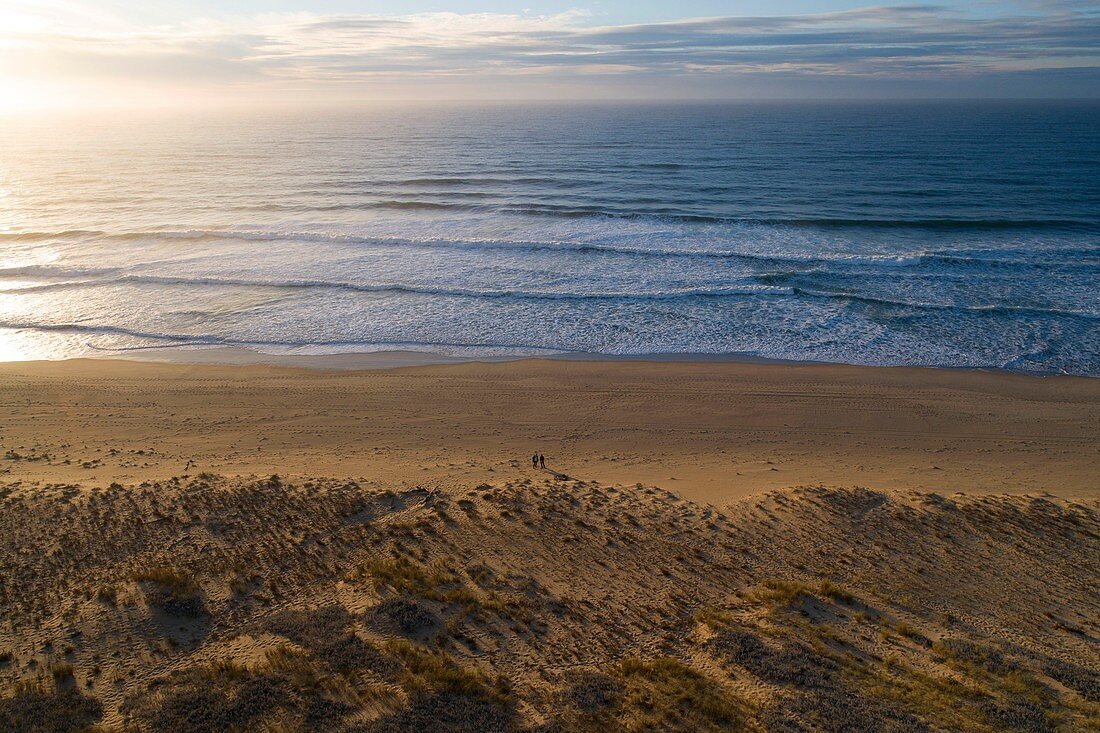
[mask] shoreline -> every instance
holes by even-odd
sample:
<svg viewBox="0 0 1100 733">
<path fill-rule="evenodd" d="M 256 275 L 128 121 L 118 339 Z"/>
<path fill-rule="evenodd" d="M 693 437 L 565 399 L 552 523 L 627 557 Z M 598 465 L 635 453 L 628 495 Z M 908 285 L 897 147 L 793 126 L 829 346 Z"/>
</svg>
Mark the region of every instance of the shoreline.
<svg viewBox="0 0 1100 733">
<path fill-rule="evenodd" d="M 592 352 L 555 352 L 536 354 L 456 356 L 433 351 L 395 349 L 367 352 L 349 352 L 322 354 L 273 354 L 238 346 L 202 348 L 164 348 L 141 350 L 137 352 L 114 352 L 101 356 L 78 356 L 59 359 L 26 359 L 3 363 L 60 362 L 84 360 L 227 366 L 266 366 L 323 371 L 355 371 L 475 363 L 493 364 L 535 360 L 622 363 L 723 363 L 798 366 L 830 366 L 875 369 L 913 369 L 956 372 L 976 372 L 1046 378 L 1057 377 L 1100 379 L 1100 375 L 1045 372 L 989 366 L 946 366 L 915 364 L 882 365 L 773 358 L 744 353 L 666 352 L 621 355 Z"/>
<path fill-rule="evenodd" d="M 274 354 L 237 346 L 191 349 L 163 349 L 145 350 L 133 355 L 114 353 L 108 356 L 86 358 L 146 362 L 224 365 L 261 365 L 320 370 L 351 371 L 471 363 L 502 363 L 532 360 L 608 362 L 738 363 L 795 365 L 800 364 L 829 364 L 824 362 L 778 359 L 738 353 L 718 354 L 689 352 L 683 353 L 656 353 L 621 355 L 592 352 L 557 352 L 492 355 L 455 356 L 435 351 L 394 349 L 369 352 L 350 352 L 323 354 Z"/>
</svg>

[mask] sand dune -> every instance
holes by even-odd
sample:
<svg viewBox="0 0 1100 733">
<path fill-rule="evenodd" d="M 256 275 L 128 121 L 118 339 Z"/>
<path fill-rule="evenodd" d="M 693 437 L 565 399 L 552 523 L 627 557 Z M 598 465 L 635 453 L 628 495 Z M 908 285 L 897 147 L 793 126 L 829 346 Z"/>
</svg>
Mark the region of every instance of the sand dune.
<svg viewBox="0 0 1100 733">
<path fill-rule="evenodd" d="M 534 476 L 505 484 L 389 492 L 324 479 L 295 485 L 205 476 L 134 487 L 3 487 L 0 562 L 4 568 L 4 681 L 33 680 L 0 704 L 0 718 L 12 731 L 36 728 L 11 722 L 26 710 L 63 711 L 86 722 L 151 730 L 225 730 L 229 725 L 286 730 L 1013 730 L 1082 730 L 1100 717 L 1099 599 L 1100 505 L 1041 497 L 976 497 L 815 487 L 773 492 L 718 512 L 653 487 L 620 488 Z"/>
</svg>

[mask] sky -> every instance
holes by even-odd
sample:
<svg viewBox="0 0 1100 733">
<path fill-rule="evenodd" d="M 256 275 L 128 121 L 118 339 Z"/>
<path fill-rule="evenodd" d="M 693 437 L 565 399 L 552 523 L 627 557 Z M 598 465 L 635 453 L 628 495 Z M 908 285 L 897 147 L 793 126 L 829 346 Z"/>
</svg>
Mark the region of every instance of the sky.
<svg viewBox="0 0 1100 733">
<path fill-rule="evenodd" d="M 515 3 L 493 0 L 379 2 L 285 0 L 0 0 L 0 112 L 63 108 L 360 104 L 397 100 L 670 100 L 992 98 L 1100 98 L 1100 0 L 1030 0 L 862 5 L 839 0 L 599 0 L 572 3 L 544 0 Z"/>
</svg>

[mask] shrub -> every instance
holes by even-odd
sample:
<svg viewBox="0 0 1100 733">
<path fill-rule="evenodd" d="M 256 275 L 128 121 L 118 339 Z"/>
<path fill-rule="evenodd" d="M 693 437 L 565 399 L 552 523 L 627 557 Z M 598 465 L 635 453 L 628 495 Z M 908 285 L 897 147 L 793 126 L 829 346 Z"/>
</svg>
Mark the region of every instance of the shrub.
<svg viewBox="0 0 1100 733">
<path fill-rule="evenodd" d="M 1082 698 L 1091 703 L 1100 703 L 1100 672 L 1075 664 L 1053 659 L 1046 662 L 1043 669 L 1046 674 L 1063 685 L 1077 692 Z"/>
<path fill-rule="evenodd" d="M 184 595 L 196 593 L 199 589 L 197 584 L 191 576 L 177 569 L 159 566 L 149 568 L 136 571 L 132 574 L 133 579 L 139 582 L 148 582 L 153 583 L 175 594 Z"/>
<path fill-rule="evenodd" d="M 501 703 L 507 702 L 507 696 L 491 684 L 489 677 L 478 669 L 460 666 L 446 655 L 431 652 L 404 640 L 393 640 L 387 644 L 387 650 L 402 662 L 407 670 L 406 685 L 414 689 L 426 688 L 439 693 L 449 693 L 465 696 L 479 697 Z"/>
<path fill-rule="evenodd" d="M 1054 722 L 1042 706 L 1030 700 L 1015 698 L 1006 702 L 999 702 L 992 700 L 985 701 L 980 705 L 980 709 L 987 723 L 996 730 L 1003 731 L 1023 731 L 1027 733 L 1053 733 L 1055 726 Z"/>
<path fill-rule="evenodd" d="M 439 569 L 429 572 L 422 567 L 413 563 L 406 558 L 402 558 L 377 560 L 368 564 L 365 569 L 366 574 L 371 577 L 376 588 L 389 586 L 398 592 L 425 597 L 434 592 L 440 586 L 458 581 L 457 575 Z"/>
<path fill-rule="evenodd" d="M 403 558 L 381 560 L 370 563 L 361 571 L 352 575 L 353 578 L 369 575 L 377 589 L 388 587 L 403 595 L 420 598 L 441 603 L 462 606 L 467 614 L 488 611 L 507 616 L 518 616 L 524 619 L 530 619 L 530 611 L 525 599 L 502 598 L 499 594 L 491 593 L 484 599 L 466 585 L 456 570 L 443 563 L 431 568 L 425 568 Z"/>
<path fill-rule="evenodd" d="M 240 680 L 248 676 L 249 672 L 248 668 L 230 659 L 222 659 L 213 661 L 207 665 L 196 670 L 196 674 L 200 679 L 221 684 Z"/>
<path fill-rule="evenodd" d="M 818 586 L 818 592 L 821 596 L 843 604 L 850 605 L 857 601 L 856 597 L 839 586 L 827 580 L 822 580 Z"/>
<path fill-rule="evenodd" d="M 269 669 L 253 671 L 234 662 L 225 660 L 175 673 L 154 683 L 149 693 L 142 693 L 128 699 L 120 709 L 130 723 L 142 730 L 217 733 L 227 731 L 268 729 L 268 721 L 282 720 L 292 729 L 327 730 L 336 728 L 342 718 L 354 711 L 353 706 L 343 700 L 345 688 L 330 683 L 310 666 L 307 660 L 292 653 L 285 656 L 301 662 L 296 668 L 289 663 L 278 665 L 279 650 L 268 653 Z"/>
<path fill-rule="evenodd" d="M 766 644 L 751 633 L 737 630 L 727 630 L 718 634 L 707 643 L 708 648 L 723 658 L 735 662 L 757 677 L 774 684 L 788 684 L 804 687 L 810 687 L 824 684 L 827 673 L 836 669 L 837 663 L 827 657 L 822 656 L 799 644 L 787 645 L 777 649 Z"/>
<path fill-rule="evenodd" d="M 363 733 L 406 733 L 413 730 L 419 733 L 512 733 L 519 730 L 511 709 L 482 698 L 447 692 L 439 693 L 429 692 L 414 694 L 405 708 L 362 727 Z"/>
<path fill-rule="evenodd" d="M 66 662 L 58 662 L 50 665 L 50 673 L 55 681 L 64 681 L 70 679 L 74 676 L 74 670 L 73 665 Z"/>
<path fill-rule="evenodd" d="M 562 695 L 563 701 L 585 714 L 595 714 L 619 704 L 626 689 L 621 681 L 603 673 L 586 671 L 574 673 L 568 677 L 570 684 Z"/>
<path fill-rule="evenodd" d="M 949 665 L 971 674 L 979 675 L 983 672 L 1001 676 L 1016 669 L 1016 665 L 1007 662 L 1002 654 L 996 649 L 965 639 L 953 637 L 949 637 L 940 640 L 933 645 L 933 651 L 943 657 Z"/>
<path fill-rule="evenodd" d="M 776 605 L 789 605 L 801 599 L 808 594 L 809 590 L 805 585 L 796 581 L 786 581 L 774 579 L 764 581 L 756 590 L 754 594 L 757 599 L 766 602 Z"/>
<path fill-rule="evenodd" d="M 711 608 L 704 608 L 695 614 L 694 620 L 707 626 L 714 629 L 718 629 L 729 625 L 733 623 L 733 618 L 729 615 L 719 610 Z"/>
<path fill-rule="evenodd" d="M 673 658 L 661 657 L 652 660 L 628 659 L 618 664 L 613 673 L 624 685 L 622 704 L 616 712 L 620 718 L 629 721 L 629 726 L 636 729 L 735 730 L 741 725 L 745 716 L 745 704 L 699 672 Z"/>
<path fill-rule="evenodd" d="M 929 644 L 928 638 L 918 629 L 905 622 L 899 622 L 895 628 L 898 634 L 904 637 L 922 644 Z"/>
<path fill-rule="evenodd" d="M 367 669 L 382 675 L 392 675 L 397 667 L 375 647 L 347 630 L 354 618 L 343 606 L 335 604 L 311 610 L 285 610 L 274 615 L 265 622 L 264 628 L 312 651 L 320 661 L 335 671 L 346 673 L 361 669 Z"/>
<path fill-rule="evenodd" d="M 414 599 L 403 597 L 395 597 L 382 601 L 369 612 L 372 620 L 381 627 L 387 629 L 393 629 L 405 635 L 417 635 L 437 629 L 440 625 L 440 619 L 424 604 Z"/>
<path fill-rule="evenodd" d="M 149 603 L 159 607 L 171 615 L 196 618 L 206 614 L 201 589 L 193 577 L 180 570 L 164 567 L 154 567 L 147 569 L 136 571 L 131 575 L 135 581 L 152 584 L 154 588 L 146 593 Z"/>
</svg>

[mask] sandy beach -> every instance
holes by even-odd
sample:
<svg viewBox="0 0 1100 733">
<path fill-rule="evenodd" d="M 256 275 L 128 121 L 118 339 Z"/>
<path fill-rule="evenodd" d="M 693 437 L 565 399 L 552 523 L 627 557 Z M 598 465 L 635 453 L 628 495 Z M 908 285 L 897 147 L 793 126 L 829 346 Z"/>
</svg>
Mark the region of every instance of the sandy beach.
<svg viewBox="0 0 1100 733">
<path fill-rule="evenodd" d="M 1095 731 L 1100 718 L 1099 486 L 1094 475 L 1100 444 L 1100 380 L 978 372 L 750 363 L 528 360 L 358 370 L 83 360 L 0 364 L 0 441 L 0 728 L 16 731 L 410 731 L 527 733 L 557 731 Z M 529 466 L 534 449 L 547 454 L 548 471 Z"/>
<path fill-rule="evenodd" d="M 87 360 L 0 363 L 1 440 L 9 458 L 1 463 L 4 479 L 36 482 L 133 483 L 195 473 L 354 477 L 395 487 L 446 485 L 527 477 L 531 452 L 543 451 L 552 469 L 568 476 L 607 483 L 659 485 L 693 501 L 721 505 L 764 490 L 811 484 L 976 493 L 1050 493 L 1065 497 L 1096 497 L 1100 492 L 1094 469 L 1100 461 L 1100 380 L 1068 377 L 1034 377 L 1001 372 L 722 362 L 521 360 L 352 371 Z"/>
</svg>

